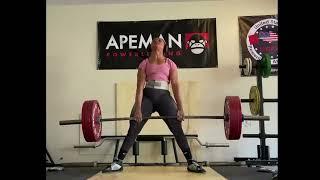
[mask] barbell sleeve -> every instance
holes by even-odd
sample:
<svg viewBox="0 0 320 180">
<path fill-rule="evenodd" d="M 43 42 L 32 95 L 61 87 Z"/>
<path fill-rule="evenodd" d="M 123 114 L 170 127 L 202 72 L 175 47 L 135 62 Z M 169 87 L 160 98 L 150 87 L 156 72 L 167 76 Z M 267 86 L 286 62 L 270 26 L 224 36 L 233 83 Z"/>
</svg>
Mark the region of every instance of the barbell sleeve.
<svg viewBox="0 0 320 180">
<path fill-rule="evenodd" d="M 276 68 L 274 69 L 278 68 L 278 65 L 277 64 L 273 64 L 272 63 L 271 68 Z M 239 68 L 246 68 L 246 65 L 239 65 Z M 252 65 L 252 68 L 257 68 L 257 65 Z"/>
<path fill-rule="evenodd" d="M 243 116 L 243 119 L 247 121 L 269 121 L 270 120 L 270 116 Z"/>
<path fill-rule="evenodd" d="M 65 121 L 61 121 L 60 120 L 59 125 L 68 125 L 81 124 L 81 120 L 63 120 Z"/>
<path fill-rule="evenodd" d="M 265 102 L 271 102 L 269 103 L 274 102 L 278 102 L 278 99 L 266 99 L 268 98 L 262 100 Z M 241 99 L 241 102 L 247 103 L 254 102 L 254 99 Z"/>
<path fill-rule="evenodd" d="M 184 116 L 184 119 L 224 119 L 224 116 Z M 249 121 L 253 121 L 270 120 L 270 117 L 268 116 L 243 116 L 243 119 Z M 108 118 L 100 119 L 101 122 L 106 121 L 120 121 L 129 120 L 133 120 L 136 118 L 132 117 L 124 117 L 120 118 Z M 77 124 L 81 124 L 81 120 L 66 120 L 58 122 L 61 125 L 68 125 Z M 174 119 L 178 117 L 176 116 L 151 116 L 147 117 L 142 118 L 144 119 Z"/>
</svg>

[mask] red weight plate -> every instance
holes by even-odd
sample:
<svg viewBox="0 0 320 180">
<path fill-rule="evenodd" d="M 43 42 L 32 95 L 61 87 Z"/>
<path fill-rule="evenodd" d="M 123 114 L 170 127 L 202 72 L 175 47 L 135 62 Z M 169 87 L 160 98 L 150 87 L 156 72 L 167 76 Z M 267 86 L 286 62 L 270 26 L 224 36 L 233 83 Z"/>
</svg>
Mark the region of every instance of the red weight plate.
<svg viewBox="0 0 320 180">
<path fill-rule="evenodd" d="M 226 96 L 225 100 L 224 109 L 224 125 L 226 138 L 229 140 L 236 140 L 240 139 L 241 134 L 242 122 L 241 99 L 237 96 Z"/>
<path fill-rule="evenodd" d="M 101 118 L 101 111 L 100 106 L 97 100 L 88 100 L 83 103 L 82 110 L 82 121 L 81 119 L 82 125 L 82 129 L 84 137 L 87 142 L 96 142 L 100 140 L 101 139 L 101 135 L 102 125 L 100 120 Z"/>
</svg>

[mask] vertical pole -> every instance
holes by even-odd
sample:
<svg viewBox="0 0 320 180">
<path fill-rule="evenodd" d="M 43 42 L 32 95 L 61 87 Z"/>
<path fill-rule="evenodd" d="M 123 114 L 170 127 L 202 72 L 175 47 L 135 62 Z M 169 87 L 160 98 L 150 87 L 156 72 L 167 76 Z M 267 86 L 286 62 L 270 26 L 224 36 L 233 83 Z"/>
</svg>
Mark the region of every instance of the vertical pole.
<svg viewBox="0 0 320 180">
<path fill-rule="evenodd" d="M 167 150 L 167 142 L 165 139 L 161 141 L 161 152 L 162 150 L 161 154 L 163 155 L 163 163 L 166 164 L 166 160 Z"/>
<path fill-rule="evenodd" d="M 258 63 L 256 74 L 257 72 L 257 84 L 260 94 L 261 99 L 260 106 L 260 110 L 259 115 L 264 116 L 264 112 L 263 103 L 264 103 L 263 98 L 263 92 L 262 79 L 261 64 L 261 60 L 256 62 Z M 264 121 L 259 121 L 260 139 L 261 157 L 258 157 L 259 159 L 266 160 L 268 159 L 267 156 L 265 148 L 266 147 L 265 134 L 265 126 Z"/>
</svg>

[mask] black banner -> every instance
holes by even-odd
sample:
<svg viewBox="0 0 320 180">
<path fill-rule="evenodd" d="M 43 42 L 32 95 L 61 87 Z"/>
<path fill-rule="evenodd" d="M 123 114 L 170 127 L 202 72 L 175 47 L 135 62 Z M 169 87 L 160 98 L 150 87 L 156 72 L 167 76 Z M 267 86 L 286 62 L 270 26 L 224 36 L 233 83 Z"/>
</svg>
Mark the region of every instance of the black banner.
<svg viewBox="0 0 320 180">
<path fill-rule="evenodd" d="M 174 61 L 179 68 L 209 68 L 218 66 L 217 53 L 216 28 L 216 22 L 215 18 L 209 18 L 207 19 L 195 19 L 173 20 L 145 21 L 113 22 L 98 22 L 98 50 L 99 54 L 98 61 L 98 69 L 136 69 L 141 61 L 149 56 L 150 54 L 147 49 L 154 37 L 163 37 L 169 47 L 166 56 Z"/>
<path fill-rule="evenodd" d="M 277 15 L 264 15 L 262 16 L 242 16 L 238 18 L 239 24 L 240 33 L 241 53 L 242 57 L 241 60 L 241 64 L 243 64 L 245 58 L 251 58 L 253 66 L 257 64 L 257 61 L 261 60 L 263 54 L 270 54 L 271 58 L 271 64 L 278 64 L 278 19 Z M 271 70 L 271 75 L 277 75 L 279 70 L 275 68 Z M 256 71 L 253 67 L 252 72 L 252 76 L 256 75 Z M 241 75 L 244 76 L 243 71 L 241 71 Z"/>
</svg>

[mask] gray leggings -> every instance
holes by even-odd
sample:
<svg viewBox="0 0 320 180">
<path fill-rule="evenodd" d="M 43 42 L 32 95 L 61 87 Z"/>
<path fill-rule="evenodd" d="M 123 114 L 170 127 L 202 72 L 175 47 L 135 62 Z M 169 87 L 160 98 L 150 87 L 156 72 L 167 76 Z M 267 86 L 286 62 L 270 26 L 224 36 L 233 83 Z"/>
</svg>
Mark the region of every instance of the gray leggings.
<svg viewBox="0 0 320 180">
<path fill-rule="evenodd" d="M 160 116 L 177 116 L 177 107 L 175 102 L 169 91 L 167 90 L 148 88 L 144 88 L 143 92 L 143 96 L 141 106 L 142 116 L 144 117 L 151 116 L 151 113 L 158 112 Z M 174 136 L 179 146 L 187 160 L 193 159 L 192 157 L 189 146 L 181 125 L 181 121 L 180 121 L 175 118 L 173 119 L 163 119 Z M 128 151 L 131 147 L 135 141 L 138 135 L 145 124 L 149 119 L 145 119 L 138 123 L 134 120 L 130 120 L 130 126 L 128 130 L 127 135 L 121 147 L 118 155 L 118 159 L 124 159 Z M 134 117 L 135 108 L 134 110 L 134 106 L 131 111 L 130 117 Z"/>
</svg>

